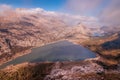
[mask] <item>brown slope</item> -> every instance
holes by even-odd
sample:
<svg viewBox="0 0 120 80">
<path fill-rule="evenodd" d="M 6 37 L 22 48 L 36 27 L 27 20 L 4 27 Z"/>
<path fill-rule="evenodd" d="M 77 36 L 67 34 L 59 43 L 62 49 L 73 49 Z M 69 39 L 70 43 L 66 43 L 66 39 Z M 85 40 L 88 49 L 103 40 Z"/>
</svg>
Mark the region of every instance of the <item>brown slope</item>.
<svg viewBox="0 0 120 80">
<path fill-rule="evenodd" d="M 118 64 L 120 61 L 120 34 L 118 33 L 115 34 L 107 37 L 99 38 L 94 39 L 96 38 L 94 38 L 88 41 L 83 43 L 83 45 L 87 47 L 98 54 L 100 57 L 100 61 L 104 62 L 106 64 L 110 65 L 114 64 Z"/>
<path fill-rule="evenodd" d="M 48 16 L 41 14 L 31 13 L 33 14 L 23 14 L 14 12 L 14 13 L 4 16 L 0 16 L 1 17 L 0 20 L 0 39 L 1 41 L 0 46 L 1 44 L 0 53 L 0 61 L 1 65 L 4 61 L 7 61 L 21 55 L 26 54 L 26 50 L 28 53 L 29 49 L 31 49 L 33 47 L 41 46 L 54 41 L 65 39 L 76 40 L 80 39 L 81 40 L 87 39 L 88 38 L 87 35 L 82 35 L 84 34 L 80 32 L 84 32 L 80 29 L 78 28 L 83 26 L 75 27 L 70 27 L 62 20 L 53 16 Z"/>
</svg>

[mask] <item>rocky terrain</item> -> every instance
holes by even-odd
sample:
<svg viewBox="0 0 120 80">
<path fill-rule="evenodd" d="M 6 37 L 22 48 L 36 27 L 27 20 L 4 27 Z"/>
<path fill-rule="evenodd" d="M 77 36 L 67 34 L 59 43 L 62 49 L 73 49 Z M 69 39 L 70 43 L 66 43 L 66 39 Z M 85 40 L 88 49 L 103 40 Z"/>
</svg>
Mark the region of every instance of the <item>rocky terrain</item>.
<svg viewBox="0 0 120 80">
<path fill-rule="evenodd" d="M 7 13 L 4 15 L 0 16 L 0 64 L 2 64 L 2 63 L 12 59 L 18 56 L 29 53 L 31 48 L 41 46 L 46 44 L 49 43 L 60 40 L 64 39 L 68 39 L 73 41 L 77 41 L 79 40 L 83 41 L 87 39 L 88 39 L 88 33 L 90 32 L 88 28 L 85 26 L 81 24 L 73 25 L 75 26 L 70 26 L 61 19 L 55 16 L 51 16 L 47 15 L 47 12 L 41 12 L 41 10 L 37 12 L 33 11 L 34 12 L 27 10 L 29 11 L 22 9 L 15 9 L 17 10 L 10 11 L 8 15 Z"/>
<path fill-rule="evenodd" d="M 7 68 L 0 70 L 0 79 L 3 80 L 10 80 L 8 79 L 17 80 L 15 79 L 22 80 L 31 80 L 29 79 L 36 80 L 120 80 L 120 74 L 119 51 L 119 33 L 116 33 L 116 34 L 106 37 L 92 38 L 87 41 L 81 43 L 81 44 L 90 49 L 98 54 L 98 57 L 93 59 L 90 59 L 82 61 L 72 62 L 74 61 L 64 62 L 53 62 L 35 63 L 25 63 L 17 65 L 12 65 L 7 67 Z"/>
<path fill-rule="evenodd" d="M 14 66 L 10 66 L 2 70 L 0 70 L 0 79 L 3 80 L 17 80 L 15 79 L 20 80 L 119 80 L 120 78 L 120 65 L 114 66 L 114 68 L 109 68 L 111 67 L 106 68 L 99 64 L 97 59 L 91 59 L 93 60 L 89 60 L 77 62 L 58 62 L 52 63 L 53 62 L 36 63 L 25 63 Z"/>
<path fill-rule="evenodd" d="M 48 16 L 46 12 L 30 12 L 25 10 L 27 9 L 18 9 L 15 11 L 10 11 L 8 15 L 7 13 L 4 15 L 0 16 L 0 64 L 4 64 L 3 63 L 22 55 L 30 53 L 31 48 L 45 45 L 52 42 L 65 39 L 69 40 L 78 44 L 81 44 L 94 52 L 98 55 L 96 59 L 87 60 L 79 62 L 58 62 L 52 63 L 54 62 L 36 63 L 26 63 L 13 66 L 12 65 L 4 69 L 0 70 L 0 80 L 51 80 L 120 80 L 120 52 L 120 35 L 118 27 L 115 29 L 118 29 L 113 32 L 111 32 L 113 28 L 110 28 L 102 27 L 103 28 L 96 30 L 107 36 L 98 37 L 94 37 L 90 35 L 92 34 L 91 30 L 95 31 L 95 29 L 90 29 L 85 26 L 81 23 L 76 25 L 71 26 L 60 18 L 56 16 Z M 102 30 L 103 32 L 100 31 Z"/>
</svg>

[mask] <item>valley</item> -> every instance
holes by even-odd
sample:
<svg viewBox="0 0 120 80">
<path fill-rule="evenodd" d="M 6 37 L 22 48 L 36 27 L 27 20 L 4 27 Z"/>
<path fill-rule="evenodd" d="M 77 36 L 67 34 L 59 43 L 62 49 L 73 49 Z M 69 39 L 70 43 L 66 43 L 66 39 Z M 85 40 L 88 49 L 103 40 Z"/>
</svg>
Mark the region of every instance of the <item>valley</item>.
<svg viewBox="0 0 120 80">
<path fill-rule="evenodd" d="M 97 18 L 95 17 L 97 16 L 92 17 L 77 15 L 70 14 L 51 11 L 47 11 L 41 8 L 12 8 L 9 6 L 3 5 L 2 7 L 0 4 L 0 61 L 0 80 L 120 80 L 120 27 L 118 23 L 119 19 L 115 20 L 116 24 L 110 25 L 111 23 L 115 21 L 110 21 L 109 26 L 105 19 L 101 22 L 101 16 Z M 8 8 L 6 11 L 6 9 L 2 11 L 3 7 Z M 115 17 L 113 15 L 109 17 Z"/>
<path fill-rule="evenodd" d="M 3 20 L 0 20 L 0 42 L 1 40 L 0 47 L 0 64 L 1 64 L 8 61 L 13 59 L 19 56 L 30 53 L 30 51 L 32 48 L 42 46 L 47 44 L 53 42 L 64 39 L 66 39 L 74 41 L 78 41 L 79 38 L 81 41 L 81 42 L 88 38 L 87 33 L 83 33 L 85 28 L 83 25 L 79 24 L 79 25 L 75 27 L 71 27 L 58 18 L 57 17 L 54 21 L 54 18 L 48 15 L 47 16 L 42 14 L 40 13 L 42 12 L 36 13 L 32 13 L 28 14 L 28 12 L 26 13 L 24 13 L 20 10 L 18 14 L 18 9 L 17 12 L 13 12 L 13 13 L 1 18 Z M 17 16 L 14 16 L 15 15 Z M 52 23 L 53 22 L 55 23 Z"/>
</svg>

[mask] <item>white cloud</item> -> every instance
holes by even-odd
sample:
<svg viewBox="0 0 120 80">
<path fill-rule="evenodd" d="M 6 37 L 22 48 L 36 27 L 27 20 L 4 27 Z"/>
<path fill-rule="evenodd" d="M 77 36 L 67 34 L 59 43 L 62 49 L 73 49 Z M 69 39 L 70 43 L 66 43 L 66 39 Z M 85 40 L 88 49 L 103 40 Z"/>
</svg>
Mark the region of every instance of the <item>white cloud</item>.
<svg viewBox="0 0 120 80">
<path fill-rule="evenodd" d="M 20 14 L 27 15 L 35 14 L 33 15 L 40 15 L 38 14 L 53 18 L 57 18 L 64 21 L 65 22 L 71 25 L 74 25 L 78 23 L 93 24 L 93 23 L 97 24 L 98 23 L 98 19 L 95 17 L 91 17 L 85 16 L 75 15 L 63 13 L 52 11 L 47 11 L 41 8 L 32 8 L 28 9 L 22 8 L 18 8 L 14 10 L 13 8 L 12 10 L 12 7 L 8 5 L 0 5 L 0 7 L 3 11 L 0 12 L 3 13 L 5 15 L 6 14 L 7 15 L 11 13 L 12 12 L 14 12 L 18 14 L 16 15 Z M 7 14 L 6 12 L 7 10 Z"/>
<path fill-rule="evenodd" d="M 91 15 L 93 14 L 95 15 L 99 15 L 97 16 L 100 21 L 101 21 L 101 25 L 110 25 L 114 26 L 112 25 L 116 26 L 114 25 L 120 25 L 120 0 L 68 0 L 65 6 L 65 11 L 66 11 L 70 12 L 74 14 L 75 13 L 81 15 L 85 15 L 83 16 L 87 15 Z M 87 20 L 92 18 L 89 17 L 87 18 L 82 18 Z M 88 22 L 89 24 L 89 21 Z"/>
<path fill-rule="evenodd" d="M 106 7 L 100 15 L 100 18 L 102 22 L 108 25 L 110 25 L 115 26 L 120 25 L 120 0 L 111 0 L 110 4 Z"/>
<path fill-rule="evenodd" d="M 11 9 L 12 7 L 9 5 L 5 4 L 1 4 L 0 7 L 0 11 L 7 10 Z"/>
<path fill-rule="evenodd" d="M 89 13 L 93 12 L 93 10 L 94 10 L 98 7 L 99 7 L 103 0 L 68 0 L 68 1 L 65 6 L 66 10 L 68 10 L 74 13 L 78 13 L 83 15 Z"/>
<path fill-rule="evenodd" d="M 57 18 L 64 21 L 66 23 L 67 23 L 72 26 L 73 25 L 75 25 L 79 23 L 83 23 L 87 25 L 88 26 L 95 26 L 98 25 L 98 19 L 95 17 L 91 17 L 85 16 L 75 15 L 64 13 L 57 12 L 51 11 L 47 11 L 41 8 L 33 8 L 31 9 L 17 9 L 16 11 L 19 13 L 28 14 L 26 15 L 31 14 L 36 14 L 40 15 L 38 14 L 42 15 L 53 18 Z M 93 24 L 94 22 L 94 25 Z"/>
<path fill-rule="evenodd" d="M 57 13 L 53 11 L 47 11 L 41 8 L 34 8 L 26 9 L 22 8 L 18 8 L 17 7 L 16 12 L 23 14 L 34 14 L 38 15 L 36 14 L 49 15 L 55 15 L 53 16 L 57 15 Z"/>
<path fill-rule="evenodd" d="M 75 15 L 62 13 L 58 13 L 59 18 L 62 19 L 66 22 L 70 24 L 70 25 L 74 25 L 80 23 L 85 23 L 86 24 L 87 23 L 91 25 L 92 25 L 92 23 L 98 24 L 96 23 L 98 23 L 98 19 L 95 17 L 91 17 L 85 16 Z"/>
<path fill-rule="evenodd" d="M 0 15 L 3 16 L 10 14 L 13 10 L 11 6 L 6 4 L 1 4 L 0 7 Z"/>
</svg>

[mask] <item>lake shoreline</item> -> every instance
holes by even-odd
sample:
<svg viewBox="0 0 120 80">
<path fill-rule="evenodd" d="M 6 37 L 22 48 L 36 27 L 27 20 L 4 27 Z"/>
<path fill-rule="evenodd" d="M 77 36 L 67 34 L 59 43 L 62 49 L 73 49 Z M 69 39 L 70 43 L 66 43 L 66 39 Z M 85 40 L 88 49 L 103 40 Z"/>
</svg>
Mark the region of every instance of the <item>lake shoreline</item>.
<svg viewBox="0 0 120 80">
<path fill-rule="evenodd" d="M 78 61 L 83 60 L 87 58 L 93 58 L 93 55 L 95 58 L 94 54 L 95 55 L 95 53 L 93 54 L 92 52 L 87 49 L 86 49 L 83 47 L 77 44 L 71 42 L 67 40 L 62 40 L 58 41 L 55 42 L 51 43 L 50 43 L 46 45 L 35 48 L 32 49 L 31 53 L 21 56 L 16 58 L 11 61 L 9 61 L 1 66 L 7 65 L 5 66 L 10 65 L 16 65 L 16 63 L 20 64 L 18 63 L 29 62 L 41 62 L 50 61 L 54 62 L 58 61 L 62 62 L 60 61 Z"/>
</svg>

